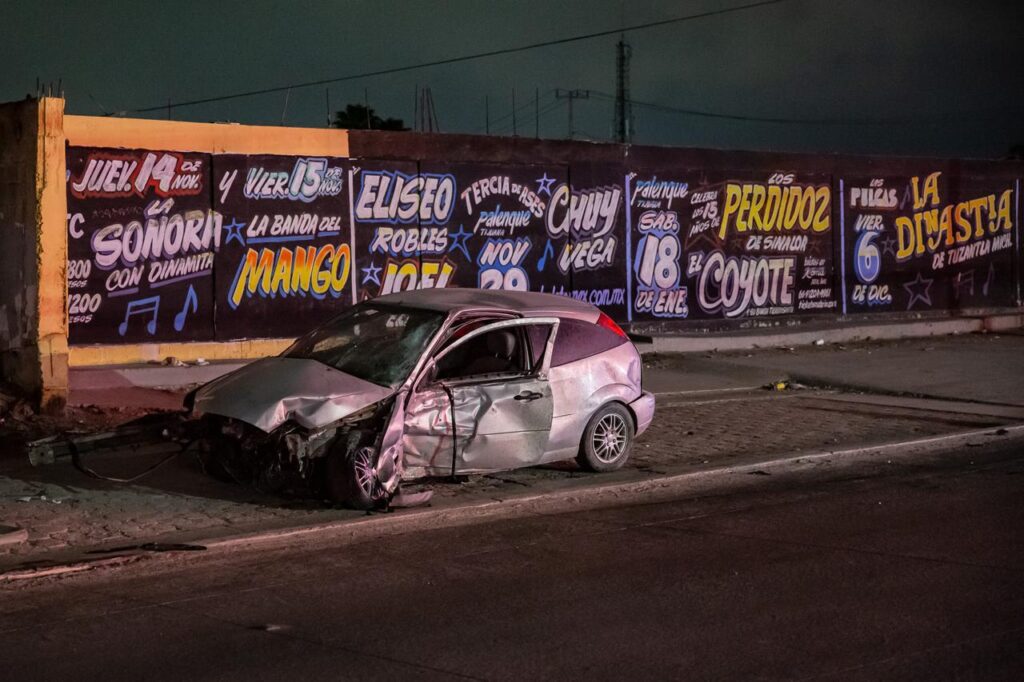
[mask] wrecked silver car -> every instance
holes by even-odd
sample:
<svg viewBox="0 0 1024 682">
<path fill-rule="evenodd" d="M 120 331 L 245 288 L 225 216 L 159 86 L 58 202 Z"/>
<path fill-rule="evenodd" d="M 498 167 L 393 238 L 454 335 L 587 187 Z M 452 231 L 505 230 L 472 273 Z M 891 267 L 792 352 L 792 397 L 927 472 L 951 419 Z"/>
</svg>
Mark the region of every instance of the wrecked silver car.
<svg viewBox="0 0 1024 682">
<path fill-rule="evenodd" d="M 492 472 L 575 458 L 587 470 L 601 472 L 618 470 L 628 458 L 633 439 L 650 425 L 654 411 L 654 395 L 641 390 L 641 357 L 625 333 L 609 317 L 590 305 L 550 294 L 467 289 L 433 289 L 399 293 L 363 302 L 297 340 L 280 356 L 257 361 L 200 387 L 186 398 L 186 408 L 205 422 L 203 446 L 208 469 L 238 478 L 242 471 L 268 486 L 299 479 L 332 500 L 363 510 L 387 507 L 403 479 Z"/>
</svg>

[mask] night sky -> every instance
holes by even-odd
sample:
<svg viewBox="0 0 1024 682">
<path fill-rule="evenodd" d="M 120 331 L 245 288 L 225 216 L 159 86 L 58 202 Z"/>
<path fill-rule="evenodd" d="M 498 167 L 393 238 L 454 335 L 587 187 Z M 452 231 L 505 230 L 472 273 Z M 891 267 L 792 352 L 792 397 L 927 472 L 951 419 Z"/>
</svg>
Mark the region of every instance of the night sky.
<svg viewBox="0 0 1024 682">
<path fill-rule="evenodd" d="M 1013 144 L 1024 144 L 1024 13 L 1018 0 L 791 0 L 779 4 L 626 34 L 633 51 L 632 98 L 639 102 L 753 118 L 812 119 L 829 123 L 775 123 L 702 117 L 635 105 L 636 142 L 681 146 L 1001 158 Z M 617 0 L 421 1 L 401 0 L 274 2 L 269 1 L 129 3 L 122 0 L 10 0 L 4 3 L 4 68 L 0 70 L 0 100 L 16 100 L 35 90 L 36 81 L 63 82 L 69 113 L 94 115 L 358 73 L 566 37 L 742 4 L 752 0 L 661 0 L 627 3 Z M 616 35 L 514 54 L 329 85 L 332 109 L 367 98 L 379 114 L 412 121 L 415 87 L 430 86 L 442 132 L 483 133 L 486 95 L 490 98 L 492 132 L 511 134 L 511 96 L 516 89 L 520 134 L 534 135 L 533 95 L 539 87 L 542 137 L 567 135 L 567 107 L 553 96 L 556 88 L 590 89 L 592 97 L 575 105 L 578 136 L 601 141 L 612 136 Z M 291 90 L 285 111 L 285 92 L 171 110 L 171 118 L 280 125 L 323 126 L 326 120 L 325 86 Z M 131 115 L 166 118 L 167 110 Z"/>
</svg>

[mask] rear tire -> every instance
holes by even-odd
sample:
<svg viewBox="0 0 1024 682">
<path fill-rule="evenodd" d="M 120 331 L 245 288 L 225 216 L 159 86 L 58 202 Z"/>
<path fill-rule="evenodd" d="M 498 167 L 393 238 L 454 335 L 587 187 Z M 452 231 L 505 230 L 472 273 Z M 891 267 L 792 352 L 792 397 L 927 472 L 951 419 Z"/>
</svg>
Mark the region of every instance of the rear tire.
<svg viewBox="0 0 1024 682">
<path fill-rule="evenodd" d="M 328 498 L 332 501 L 354 509 L 363 510 L 373 510 L 387 507 L 390 497 L 378 481 L 375 471 L 379 454 L 375 448 L 366 445 L 356 447 L 347 452 L 335 451 L 327 457 L 325 469 L 325 487 Z"/>
<path fill-rule="evenodd" d="M 598 409 L 585 428 L 579 451 L 576 460 L 583 469 L 601 473 L 615 471 L 622 467 L 628 459 L 634 436 L 634 429 L 632 415 L 621 403 L 610 403 Z"/>
</svg>

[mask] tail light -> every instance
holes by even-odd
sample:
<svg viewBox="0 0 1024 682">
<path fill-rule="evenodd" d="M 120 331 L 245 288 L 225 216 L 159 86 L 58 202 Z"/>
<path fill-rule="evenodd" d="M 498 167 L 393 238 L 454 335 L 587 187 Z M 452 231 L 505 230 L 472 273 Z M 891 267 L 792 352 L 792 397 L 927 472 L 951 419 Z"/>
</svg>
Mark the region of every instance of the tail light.
<svg viewBox="0 0 1024 682">
<path fill-rule="evenodd" d="M 613 332 L 623 338 L 628 339 L 628 335 L 621 329 L 621 327 L 606 314 L 602 312 L 597 321 L 598 325 Z"/>
</svg>

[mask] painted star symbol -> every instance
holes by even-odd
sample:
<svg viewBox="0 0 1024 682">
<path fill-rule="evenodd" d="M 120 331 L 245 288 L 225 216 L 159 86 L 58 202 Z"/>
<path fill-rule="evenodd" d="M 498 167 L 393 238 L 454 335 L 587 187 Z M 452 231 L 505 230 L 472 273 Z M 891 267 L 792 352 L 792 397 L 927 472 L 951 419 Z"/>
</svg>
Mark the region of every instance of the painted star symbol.
<svg viewBox="0 0 1024 682">
<path fill-rule="evenodd" d="M 893 237 L 888 236 L 881 240 L 881 243 L 883 254 L 891 254 L 895 259 L 896 255 L 896 251 L 895 247 L 896 241 Z"/>
<path fill-rule="evenodd" d="M 449 253 L 457 249 L 462 251 L 467 260 L 473 261 L 467 247 L 466 241 L 472 234 L 464 230 L 464 226 L 460 224 L 458 232 L 450 234 L 452 241 L 449 249 Z"/>
<path fill-rule="evenodd" d="M 914 280 L 904 283 L 903 286 L 910 297 L 907 306 L 908 311 L 919 301 L 929 308 L 932 304 L 930 296 L 930 288 L 934 280 L 923 278 L 920 272 L 917 272 Z"/>
<path fill-rule="evenodd" d="M 231 224 L 223 226 L 223 230 L 227 230 L 228 234 L 225 240 L 225 244 L 231 243 L 232 239 L 237 239 L 238 242 L 244 246 L 245 242 L 240 230 L 245 227 L 247 224 L 237 222 L 237 220 L 233 218 Z"/>
<path fill-rule="evenodd" d="M 363 274 L 363 278 L 361 284 L 365 285 L 368 282 L 373 282 L 378 286 L 382 285 L 378 276 L 383 269 L 375 265 L 375 262 L 371 261 L 369 266 L 361 268 Z"/>
<path fill-rule="evenodd" d="M 551 187 L 557 178 L 550 178 L 544 171 L 542 178 L 535 179 L 538 184 L 538 195 L 545 192 L 550 198 L 551 194 Z"/>
</svg>

